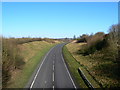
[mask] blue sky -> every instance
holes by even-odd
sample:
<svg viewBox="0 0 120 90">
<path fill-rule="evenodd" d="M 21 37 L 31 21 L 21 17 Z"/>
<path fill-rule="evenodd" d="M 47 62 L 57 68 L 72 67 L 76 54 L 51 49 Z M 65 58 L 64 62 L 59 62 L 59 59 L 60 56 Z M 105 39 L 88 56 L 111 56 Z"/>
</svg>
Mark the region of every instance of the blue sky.
<svg viewBox="0 0 120 90">
<path fill-rule="evenodd" d="M 3 21 L 2 19 L 3 25 L 3 36 L 8 37 L 25 37 L 29 36 L 34 37 L 45 37 L 56 38 L 73 37 L 74 35 L 78 36 L 85 33 L 91 34 L 89 33 L 95 33 L 99 31 L 103 31 L 103 32 L 107 33 L 110 26 L 118 23 L 118 3 L 116 2 L 83 2 L 85 3 L 81 2 L 4 2 L 2 5 L 2 11 Z"/>
</svg>

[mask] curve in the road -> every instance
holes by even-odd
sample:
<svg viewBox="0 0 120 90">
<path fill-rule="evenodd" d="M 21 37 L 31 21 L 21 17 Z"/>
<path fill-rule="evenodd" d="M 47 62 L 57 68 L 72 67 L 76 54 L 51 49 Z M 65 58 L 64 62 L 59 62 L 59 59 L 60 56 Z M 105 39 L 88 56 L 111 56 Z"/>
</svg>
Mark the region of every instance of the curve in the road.
<svg viewBox="0 0 120 90">
<path fill-rule="evenodd" d="M 68 69 L 67 68 L 66 64 L 62 55 L 62 48 L 65 44 L 64 42 L 63 44 L 59 44 L 54 47 L 47 53 L 42 61 L 42 62 L 37 69 L 29 82 L 29 83 L 28 87 L 31 88 L 54 88 L 52 89 L 57 88 L 76 88 L 76 86 L 70 74 Z"/>
</svg>

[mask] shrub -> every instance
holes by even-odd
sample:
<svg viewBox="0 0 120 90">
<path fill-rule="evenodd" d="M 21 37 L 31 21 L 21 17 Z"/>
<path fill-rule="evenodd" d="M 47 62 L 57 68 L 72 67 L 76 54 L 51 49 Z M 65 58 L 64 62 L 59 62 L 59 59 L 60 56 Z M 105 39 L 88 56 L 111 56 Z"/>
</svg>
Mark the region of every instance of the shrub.
<svg viewBox="0 0 120 90">
<path fill-rule="evenodd" d="M 98 50 L 100 50 L 106 46 L 107 44 L 106 38 L 103 37 L 105 36 L 103 32 L 99 32 L 94 35 L 87 37 L 86 41 L 87 39 L 87 44 L 83 46 L 82 50 L 80 50 L 80 53 L 84 55 L 88 55 L 93 53 Z"/>
<path fill-rule="evenodd" d="M 120 27 L 120 25 L 114 25 L 110 27 L 109 31 L 109 35 L 108 39 L 109 47 L 108 47 L 111 52 L 112 58 L 114 61 L 118 62 L 120 59 L 118 61 L 118 57 L 119 45 L 120 45 L 119 42 L 120 36 L 117 34 L 119 34 L 118 30 L 119 32 L 118 28 L 119 29 L 118 27 Z"/>
<path fill-rule="evenodd" d="M 90 37 L 86 34 L 82 34 L 84 35 L 80 36 L 80 38 L 77 38 L 77 43 L 83 42 L 87 42 L 87 38 Z"/>
</svg>

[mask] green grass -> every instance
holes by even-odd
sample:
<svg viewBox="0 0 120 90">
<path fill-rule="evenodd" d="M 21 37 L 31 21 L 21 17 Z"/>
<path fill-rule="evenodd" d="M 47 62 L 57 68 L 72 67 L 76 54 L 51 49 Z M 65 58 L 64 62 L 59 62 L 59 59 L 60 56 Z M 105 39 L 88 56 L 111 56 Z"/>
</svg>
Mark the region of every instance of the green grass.
<svg viewBox="0 0 120 90">
<path fill-rule="evenodd" d="M 9 82 L 8 88 L 22 88 L 25 87 L 25 86 L 29 80 L 32 74 L 34 71 L 39 63 L 42 60 L 43 56 L 50 50 L 50 48 L 57 44 L 56 43 L 53 44 L 50 44 L 50 43 L 44 43 L 42 42 L 40 44 L 35 44 L 33 41 L 32 43 L 28 43 L 25 45 L 25 43 L 23 47 L 26 47 L 27 44 L 27 47 L 29 47 L 29 48 L 27 48 L 28 51 L 25 52 L 23 52 L 24 50 L 22 51 L 24 55 L 25 54 L 25 56 L 24 57 L 27 56 L 27 54 L 26 53 L 28 53 L 28 52 L 31 53 L 31 52 L 33 53 L 34 52 L 36 54 L 29 58 L 29 60 L 27 60 L 25 66 L 22 68 L 22 70 L 20 70 L 18 72 L 16 72 L 17 73 L 16 75 L 13 75 L 13 78 L 11 78 L 10 82 Z M 32 52 L 32 50 L 37 50 L 36 46 L 40 49 L 38 49 L 40 51 L 34 52 L 34 51 Z M 34 47 L 31 47 L 31 46 L 34 46 Z M 42 48 L 39 48 L 39 47 L 42 47 Z M 32 50 L 29 49 L 32 48 Z M 33 44 L 35 44 L 35 45 L 33 45 Z M 40 46 L 40 44 L 42 45 Z M 32 44 L 32 43 L 34 43 Z M 36 48 L 36 49 L 35 49 Z M 25 49 L 26 50 L 26 49 Z M 29 55 L 28 55 L 29 56 Z M 27 59 L 28 59 L 28 58 Z"/>
<path fill-rule="evenodd" d="M 75 80 L 77 83 L 78 85 L 79 83 L 80 88 L 87 88 L 87 87 L 83 80 L 80 76 L 78 70 L 78 69 L 80 66 L 80 65 L 72 56 L 69 51 L 68 51 L 66 46 L 64 46 L 63 49 L 63 54 L 66 61 L 69 67 L 70 71 L 72 75 L 73 77 L 74 75 Z"/>
</svg>

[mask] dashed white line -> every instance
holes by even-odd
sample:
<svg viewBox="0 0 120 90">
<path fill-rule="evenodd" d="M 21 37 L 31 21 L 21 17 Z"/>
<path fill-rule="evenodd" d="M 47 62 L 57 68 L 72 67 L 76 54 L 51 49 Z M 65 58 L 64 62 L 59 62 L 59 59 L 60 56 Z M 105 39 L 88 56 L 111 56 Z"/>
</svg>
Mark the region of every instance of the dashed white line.
<svg viewBox="0 0 120 90">
<path fill-rule="evenodd" d="M 53 66 L 54 64 L 54 59 L 53 61 Z"/>
<path fill-rule="evenodd" d="M 54 84 L 53 86 L 53 90 L 54 90 Z"/>
<path fill-rule="evenodd" d="M 53 90 L 54 90 L 54 59 L 53 61 Z"/>
<path fill-rule="evenodd" d="M 45 83 L 46 85 L 46 80 Z"/>
<path fill-rule="evenodd" d="M 62 59 L 67 71 L 70 78 L 75 89 L 76 89 L 76 87 L 72 78 L 70 74 L 66 65 L 62 54 L 61 55 Z"/>
<path fill-rule="evenodd" d="M 53 72 L 54 70 L 54 63 L 53 65 Z"/>
<path fill-rule="evenodd" d="M 46 58 L 51 51 L 54 47 L 50 49 L 50 50 L 44 58 L 41 64 L 40 63 L 40 67 L 39 67 L 35 76 L 33 80 L 31 85 L 30 86 L 30 90 L 32 88 L 36 79 L 41 68 Z"/>
<path fill-rule="evenodd" d="M 54 71 L 53 73 L 53 83 L 54 81 Z"/>
</svg>

